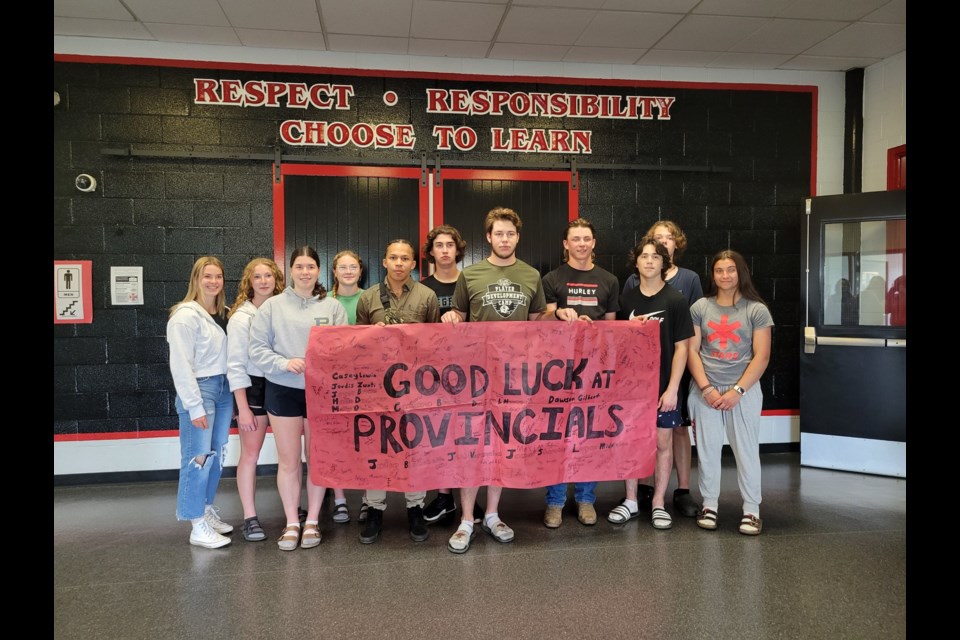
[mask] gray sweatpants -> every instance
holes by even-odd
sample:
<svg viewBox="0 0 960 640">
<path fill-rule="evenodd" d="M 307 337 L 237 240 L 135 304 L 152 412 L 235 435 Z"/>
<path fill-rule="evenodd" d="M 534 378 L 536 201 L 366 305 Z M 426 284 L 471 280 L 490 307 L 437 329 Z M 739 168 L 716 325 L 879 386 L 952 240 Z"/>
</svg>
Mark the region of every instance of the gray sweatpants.
<svg viewBox="0 0 960 640">
<path fill-rule="evenodd" d="M 759 506 L 761 502 L 761 468 L 759 454 L 759 427 L 763 398 L 760 385 L 756 384 L 742 396 L 740 402 L 730 411 L 719 411 L 706 404 L 700 391 L 695 384 L 691 384 L 688 398 L 690 415 L 695 427 L 700 492 L 703 499 L 703 507 L 717 511 L 721 482 L 721 454 L 725 434 L 735 455 L 739 487 L 743 502 L 743 512 L 760 515 Z M 727 391 L 732 385 L 715 387 L 721 394 Z"/>
</svg>

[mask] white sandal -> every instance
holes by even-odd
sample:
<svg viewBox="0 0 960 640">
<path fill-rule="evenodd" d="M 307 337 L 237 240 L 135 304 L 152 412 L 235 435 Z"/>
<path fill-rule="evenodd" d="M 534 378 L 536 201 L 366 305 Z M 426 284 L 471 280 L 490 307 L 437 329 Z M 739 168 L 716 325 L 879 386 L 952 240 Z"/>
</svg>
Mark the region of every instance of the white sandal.
<svg viewBox="0 0 960 640">
<path fill-rule="evenodd" d="M 639 509 L 634 512 L 630 511 L 628 507 L 624 504 L 620 504 L 612 509 L 607 518 L 609 522 L 616 524 L 623 524 L 639 516 Z"/>
<path fill-rule="evenodd" d="M 281 535 L 278 539 L 278 546 L 281 550 L 290 551 L 297 549 L 300 539 L 300 531 L 301 529 L 299 524 L 288 524 L 284 529 Z"/>
<path fill-rule="evenodd" d="M 662 530 L 671 528 L 673 523 L 672 518 L 668 512 L 663 507 L 654 507 L 652 510 L 651 519 L 651 523 L 654 528 Z"/>
</svg>

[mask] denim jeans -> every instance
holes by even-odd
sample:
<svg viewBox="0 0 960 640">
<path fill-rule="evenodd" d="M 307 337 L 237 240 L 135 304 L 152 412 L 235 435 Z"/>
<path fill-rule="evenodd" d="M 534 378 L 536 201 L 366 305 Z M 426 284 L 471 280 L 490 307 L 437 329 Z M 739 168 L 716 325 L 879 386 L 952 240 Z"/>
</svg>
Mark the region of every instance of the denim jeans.
<svg viewBox="0 0 960 640">
<path fill-rule="evenodd" d="M 197 379 L 203 401 L 208 428 L 201 429 L 193 425 L 188 412 L 177 397 L 175 405 L 179 416 L 179 431 L 181 462 L 180 466 L 176 516 L 180 520 L 188 520 L 203 517 L 206 505 L 213 504 L 222 472 L 233 409 L 233 398 L 225 375 L 216 375 Z M 197 458 L 204 458 L 203 464 L 198 464 Z"/>
<path fill-rule="evenodd" d="M 578 482 L 574 483 L 575 491 L 575 501 L 578 503 L 586 503 L 591 504 L 595 503 L 595 488 L 598 482 Z M 567 486 L 567 482 L 547 487 L 546 500 L 547 506 L 562 506 L 566 503 Z"/>
</svg>

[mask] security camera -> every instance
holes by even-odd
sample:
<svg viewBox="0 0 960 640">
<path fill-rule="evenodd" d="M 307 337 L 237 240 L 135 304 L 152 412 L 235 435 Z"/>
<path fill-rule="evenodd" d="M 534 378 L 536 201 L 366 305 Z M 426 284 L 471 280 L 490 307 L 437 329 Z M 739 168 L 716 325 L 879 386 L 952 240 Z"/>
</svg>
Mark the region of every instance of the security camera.
<svg viewBox="0 0 960 640">
<path fill-rule="evenodd" d="M 96 190 L 97 182 L 95 178 L 88 174 L 79 174 L 75 180 L 75 185 L 78 190 L 82 192 L 92 192 Z"/>
</svg>

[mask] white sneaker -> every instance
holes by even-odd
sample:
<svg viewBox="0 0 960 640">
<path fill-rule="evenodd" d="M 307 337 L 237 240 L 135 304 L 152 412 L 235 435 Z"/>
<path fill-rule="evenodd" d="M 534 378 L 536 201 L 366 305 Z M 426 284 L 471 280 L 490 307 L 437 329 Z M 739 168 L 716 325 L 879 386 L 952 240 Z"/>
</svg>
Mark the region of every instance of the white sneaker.
<svg viewBox="0 0 960 640">
<path fill-rule="evenodd" d="M 206 518 L 193 527 L 189 540 L 190 544 L 210 548 L 219 548 L 231 543 L 230 538 L 224 536 L 215 531 L 211 526 Z"/>
<path fill-rule="evenodd" d="M 210 504 L 205 507 L 204 519 L 216 533 L 225 534 L 232 532 L 234 528 L 233 526 L 222 521 L 219 517 L 219 509 Z"/>
</svg>

